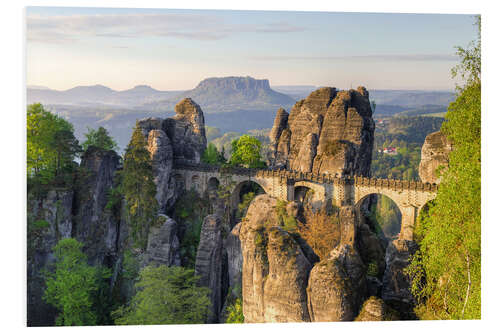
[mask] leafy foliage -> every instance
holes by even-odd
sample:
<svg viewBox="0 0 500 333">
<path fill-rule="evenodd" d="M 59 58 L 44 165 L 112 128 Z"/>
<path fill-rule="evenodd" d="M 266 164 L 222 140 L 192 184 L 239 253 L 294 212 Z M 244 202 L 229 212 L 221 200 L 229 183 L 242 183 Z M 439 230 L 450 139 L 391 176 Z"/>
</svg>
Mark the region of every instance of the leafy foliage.
<svg viewBox="0 0 500 333">
<path fill-rule="evenodd" d="M 469 50 L 458 50 L 463 62 L 458 67 L 464 71 L 463 77 L 467 78 L 466 85 L 458 90 L 459 94 L 455 102 L 450 103 L 442 131 L 453 142 L 453 149 L 449 157 L 449 169 L 444 174 L 436 198 L 429 208 L 428 213 L 420 219 L 416 229 L 416 237 L 419 241 L 420 250 L 414 257 L 408 270 L 413 278 L 412 290 L 419 303 L 415 311 L 422 319 L 478 319 L 481 315 L 481 141 L 481 94 L 479 41 L 472 44 L 473 48 Z"/>
<path fill-rule="evenodd" d="M 208 297 L 210 290 L 205 287 L 198 287 L 197 282 L 199 278 L 195 276 L 193 270 L 175 266 L 169 267 L 161 265 L 158 267 L 147 266 L 140 273 L 139 281 L 135 285 L 138 291 L 128 306 L 122 306 L 112 313 L 116 325 L 137 325 L 160 324 L 190 324 L 203 323 L 209 310 L 210 301 Z"/>
<path fill-rule="evenodd" d="M 100 323 L 99 319 L 99 315 L 96 310 L 99 308 L 99 285 L 102 280 L 109 278 L 110 274 L 109 269 L 93 267 L 87 264 L 87 257 L 81 250 L 83 244 L 72 238 L 67 238 L 59 241 L 57 245 L 53 248 L 55 259 L 55 268 L 54 273 L 46 271 L 46 283 L 47 287 L 44 296 L 44 300 L 58 309 L 60 313 L 56 319 L 56 325 L 72 326 L 93 325 Z"/>
<path fill-rule="evenodd" d="M 241 298 L 237 298 L 234 303 L 235 304 L 230 304 L 227 309 L 228 313 L 228 316 L 226 320 L 226 323 L 244 323 L 244 317 L 243 313 L 242 300 Z"/>
<path fill-rule="evenodd" d="M 146 141 L 140 128 L 136 125 L 130 142 L 126 149 L 122 174 L 122 188 L 128 211 L 131 234 L 133 242 L 140 248 L 145 248 L 150 226 L 156 220 L 158 209 L 158 204 L 155 197 L 156 193 L 156 186 L 153 180 L 152 162 L 148 151 L 146 148 Z"/>
<path fill-rule="evenodd" d="M 232 147 L 232 154 L 229 163 L 235 166 L 242 166 L 250 168 L 258 168 L 265 167 L 265 163 L 261 159 L 260 151 L 261 149 L 261 144 L 259 140 L 254 137 L 247 135 L 243 135 L 237 140 L 235 140 L 231 143 Z"/>
<path fill-rule="evenodd" d="M 220 152 L 218 151 L 216 147 L 213 143 L 209 143 L 206 149 L 203 154 L 202 158 L 202 162 L 209 164 L 218 165 L 222 164 L 226 162 L 226 160 L 224 156 L 224 149 Z"/>
<path fill-rule="evenodd" d="M 82 144 L 83 150 L 87 150 L 89 146 L 94 146 L 106 150 L 115 150 L 118 148 L 117 144 L 104 127 L 99 127 L 97 131 L 91 128 L 87 128 L 88 132 L 84 134 L 86 139 Z"/>
<path fill-rule="evenodd" d="M 27 111 L 27 171 L 29 184 L 38 183 L 46 184 L 53 183 L 56 179 L 60 183 L 67 183 L 68 179 L 60 179 L 73 171 L 73 161 L 75 157 L 79 156 L 81 149 L 73 133 L 73 126 L 68 122 L 62 118 L 52 113 L 45 110 L 41 104 L 33 104 L 28 106 Z"/>
</svg>

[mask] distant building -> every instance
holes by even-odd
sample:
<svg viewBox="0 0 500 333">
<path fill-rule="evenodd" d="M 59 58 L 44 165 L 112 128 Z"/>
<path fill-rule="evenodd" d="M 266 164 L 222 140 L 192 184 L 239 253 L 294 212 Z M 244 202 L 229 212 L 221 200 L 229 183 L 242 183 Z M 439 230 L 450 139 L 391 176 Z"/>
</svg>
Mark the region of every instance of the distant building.
<svg viewBox="0 0 500 333">
<path fill-rule="evenodd" d="M 398 154 L 397 153 L 397 148 L 395 147 L 387 147 L 385 148 L 384 148 L 382 152 L 385 154 L 394 155 Z"/>
</svg>

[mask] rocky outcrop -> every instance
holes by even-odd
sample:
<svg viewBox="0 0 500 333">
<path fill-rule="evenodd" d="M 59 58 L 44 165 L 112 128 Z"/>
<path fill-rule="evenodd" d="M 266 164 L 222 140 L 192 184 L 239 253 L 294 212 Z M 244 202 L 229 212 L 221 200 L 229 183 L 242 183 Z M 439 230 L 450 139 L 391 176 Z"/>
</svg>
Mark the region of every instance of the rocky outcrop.
<svg viewBox="0 0 500 333">
<path fill-rule="evenodd" d="M 268 322 L 298 322 L 309 321 L 306 292 L 308 275 L 312 265 L 304 254 L 300 246 L 291 235 L 280 227 L 280 221 L 276 210 L 277 200 L 267 195 L 260 195 L 255 198 L 248 209 L 246 217 L 240 228 L 240 237 L 243 261 L 242 280 L 243 308 L 246 323 Z"/>
<path fill-rule="evenodd" d="M 278 156 L 278 146 L 283 130 L 286 129 L 289 115 L 284 108 L 279 108 L 276 115 L 273 126 L 269 134 L 271 150 L 271 155 L 270 160 L 273 166 L 279 166 L 285 162 L 282 156 Z"/>
<path fill-rule="evenodd" d="M 156 197 L 159 207 L 159 212 L 164 212 L 174 204 L 176 196 L 175 189 L 175 180 L 171 177 L 171 173 L 173 166 L 173 148 L 170 140 L 163 130 L 153 129 L 148 132 L 147 141 L 148 145 L 147 148 L 151 155 L 154 180 L 157 190 Z"/>
<path fill-rule="evenodd" d="M 120 162 L 119 157 L 114 151 L 109 151 L 91 146 L 83 155 L 81 163 L 81 175 L 80 186 L 76 194 L 75 202 L 76 204 L 75 210 L 76 214 L 73 233 L 73 237 L 84 244 L 83 250 L 88 255 L 90 263 L 101 264 L 117 254 L 117 240 L 119 232 L 119 226 L 110 209 L 105 209 L 109 199 L 109 192 L 113 187 L 114 177 Z"/>
<path fill-rule="evenodd" d="M 205 134 L 205 125 L 203 113 L 199 105 L 189 98 L 185 98 L 175 106 L 176 117 L 165 119 L 162 125 L 164 130 L 170 139 L 174 150 L 174 162 L 178 162 L 199 163 L 202 155 L 206 148 L 207 142 Z"/>
<path fill-rule="evenodd" d="M 28 326 L 46 326 L 54 324 L 56 313 L 56 309 L 45 303 L 42 299 L 45 287 L 42 271 L 50 268 L 50 265 L 54 260 L 52 249 L 60 239 L 71 237 L 72 225 L 73 191 L 69 190 L 51 190 L 43 197 L 36 196 L 28 192 L 27 216 L 28 220 L 27 259 L 27 320 Z"/>
<path fill-rule="evenodd" d="M 403 319 L 414 319 L 413 306 L 415 301 L 411 291 L 411 281 L 409 277 L 404 271 L 408 266 L 410 258 L 416 251 L 418 247 L 414 241 L 397 239 L 389 243 L 386 252 L 386 267 L 383 278 L 382 299 L 388 304 L 399 311 Z"/>
<path fill-rule="evenodd" d="M 308 305 L 311 321 L 321 322 L 326 321 L 351 321 L 355 319 L 366 292 L 366 283 L 364 274 L 365 268 L 360 257 L 354 248 L 347 244 L 341 244 L 331 251 L 327 258 L 316 264 L 310 273 L 309 281 L 307 289 L 308 299 Z"/>
<path fill-rule="evenodd" d="M 441 174 L 447 169 L 449 161 L 449 155 L 452 149 L 451 143 L 441 131 L 437 131 L 428 135 L 427 136 L 422 147 L 421 154 L 421 160 L 419 166 L 419 176 L 422 182 L 436 183 L 436 184 L 440 183 L 441 179 L 437 174 L 438 169 L 440 169 Z"/>
<path fill-rule="evenodd" d="M 396 311 L 387 306 L 382 299 L 372 296 L 365 301 L 361 309 L 360 314 L 356 317 L 355 321 L 388 321 L 399 320 L 399 318 Z"/>
<path fill-rule="evenodd" d="M 176 182 L 171 173 L 174 163 L 181 163 L 196 164 L 200 162 L 201 157 L 205 150 L 207 142 L 205 134 L 205 125 L 203 113 L 199 105 L 189 98 L 185 98 L 175 106 L 176 115 L 172 118 L 163 119 L 153 117 L 140 120 L 136 123 L 142 130 L 148 145 L 147 147 L 151 155 L 153 166 L 153 171 L 154 179 L 157 189 L 156 199 L 159 205 L 159 212 L 165 214 L 170 210 L 181 193 L 182 189 L 176 187 Z"/>
<path fill-rule="evenodd" d="M 313 133 L 309 133 L 303 141 L 296 159 L 293 160 L 290 164 L 290 169 L 305 172 L 311 172 L 313 168 L 313 164 L 317 151 L 318 140 L 317 135 Z"/>
<path fill-rule="evenodd" d="M 207 287 L 211 290 L 210 296 L 211 306 L 211 313 L 208 315 L 207 322 L 214 323 L 218 321 L 223 303 L 222 297 L 223 263 L 223 255 L 222 222 L 221 218 L 217 215 L 208 215 L 203 221 L 196 258 L 195 269 L 195 274 L 200 276 L 199 285 Z"/>
<path fill-rule="evenodd" d="M 278 144 L 271 147 L 273 156 L 275 156 L 275 165 L 283 165 L 283 161 L 289 160 L 287 167 L 293 170 L 309 170 L 315 173 L 342 174 L 369 176 L 374 137 L 374 125 L 368 92 L 364 87 L 360 87 L 356 90 L 338 91 L 334 88 L 325 87 L 312 92 L 307 98 L 296 103 L 292 108 L 284 129 L 284 117 L 277 115 L 270 139 Z M 277 136 L 281 127 L 281 134 L 278 140 Z M 311 164 L 311 155 L 314 160 Z"/>
<path fill-rule="evenodd" d="M 171 218 L 165 215 L 160 215 L 159 218 L 160 222 L 164 222 L 159 226 L 152 226 L 149 231 L 147 247 L 144 255 L 143 266 L 154 264 L 152 265 L 180 266 L 181 264 L 180 254 L 179 250 L 180 246 L 179 240 L 177 236 L 177 223 Z"/>
<path fill-rule="evenodd" d="M 228 263 L 228 267 L 229 287 L 236 293 L 239 287 L 241 291 L 242 271 L 243 259 L 241 249 L 241 244 L 239 236 L 242 223 L 240 222 L 233 228 L 227 237 L 224 243 L 225 248 L 227 253 Z"/>
</svg>

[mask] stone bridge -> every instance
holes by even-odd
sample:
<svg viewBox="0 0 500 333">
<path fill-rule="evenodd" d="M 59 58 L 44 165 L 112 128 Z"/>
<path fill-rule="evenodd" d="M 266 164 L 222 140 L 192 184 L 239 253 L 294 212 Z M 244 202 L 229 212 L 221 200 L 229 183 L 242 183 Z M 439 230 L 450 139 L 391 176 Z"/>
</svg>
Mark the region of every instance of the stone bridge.
<svg viewBox="0 0 500 333">
<path fill-rule="evenodd" d="M 398 207 L 402 215 L 400 239 L 413 240 L 413 231 L 418 214 L 425 204 L 436 197 L 437 191 L 437 184 L 387 179 L 382 179 L 361 177 L 335 176 L 324 174 L 316 174 L 285 170 L 269 170 L 238 168 L 230 168 L 199 164 L 200 165 L 175 165 L 172 172 L 175 178 L 177 187 L 185 189 L 193 189 L 202 194 L 211 189 L 216 189 L 220 186 L 227 186 L 231 192 L 231 207 L 237 207 L 242 186 L 250 182 L 254 182 L 260 185 L 267 194 L 278 199 L 287 201 L 300 200 L 306 191 L 312 190 L 312 203 L 318 203 L 329 202 L 341 208 L 342 237 L 345 242 L 352 243 L 354 239 L 354 232 L 361 219 L 357 218 L 361 204 L 370 194 L 380 194 L 389 197 Z"/>
</svg>

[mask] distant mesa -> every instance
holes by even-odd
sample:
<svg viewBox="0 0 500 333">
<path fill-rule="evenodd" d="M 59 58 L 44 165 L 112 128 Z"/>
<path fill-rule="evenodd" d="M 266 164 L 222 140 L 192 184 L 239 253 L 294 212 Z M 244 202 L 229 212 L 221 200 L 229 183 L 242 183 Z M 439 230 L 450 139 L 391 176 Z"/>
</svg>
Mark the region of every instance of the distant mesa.
<svg viewBox="0 0 500 333">
<path fill-rule="evenodd" d="M 151 105 L 154 109 L 161 108 L 170 108 L 177 101 L 183 98 L 191 98 L 197 102 L 203 109 L 207 113 L 236 111 L 239 110 L 262 111 L 269 111 L 274 110 L 280 106 L 290 107 L 295 103 L 295 99 L 285 94 L 277 92 L 270 87 L 269 80 L 265 79 L 255 79 L 251 77 L 236 77 L 232 77 L 212 78 L 208 78 L 200 82 L 194 89 L 186 91 L 167 100 Z"/>
</svg>

